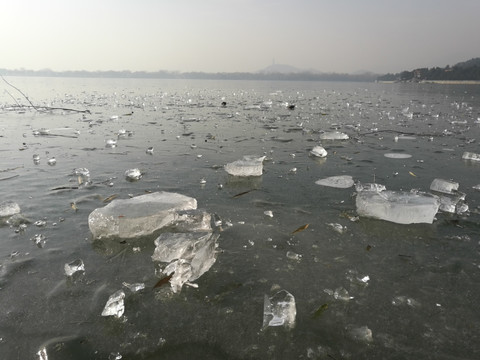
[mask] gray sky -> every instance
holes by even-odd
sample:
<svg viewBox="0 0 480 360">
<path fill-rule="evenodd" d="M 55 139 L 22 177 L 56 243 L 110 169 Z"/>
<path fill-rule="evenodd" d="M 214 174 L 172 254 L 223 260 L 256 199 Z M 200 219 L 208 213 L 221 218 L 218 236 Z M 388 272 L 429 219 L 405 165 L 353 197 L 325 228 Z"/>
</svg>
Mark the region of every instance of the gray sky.
<svg viewBox="0 0 480 360">
<path fill-rule="evenodd" d="M 353 72 L 367 70 L 382 73 L 409 70 L 419 67 L 446 66 L 480 56 L 480 20 L 480 0 L 235 0 L 12 0 L 3 2 L 0 9 L 0 68 L 19 69 L 86 70 L 90 71 L 105 70 L 155 71 L 254 72 L 275 62 L 294 66 L 301 69 L 314 69 L 325 72 Z"/>
</svg>

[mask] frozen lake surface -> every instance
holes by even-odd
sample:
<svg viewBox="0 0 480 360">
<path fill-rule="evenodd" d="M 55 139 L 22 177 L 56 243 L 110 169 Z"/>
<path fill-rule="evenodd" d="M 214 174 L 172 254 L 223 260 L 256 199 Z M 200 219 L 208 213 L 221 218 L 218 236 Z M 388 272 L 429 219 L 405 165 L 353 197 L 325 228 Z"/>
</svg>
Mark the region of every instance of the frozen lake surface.
<svg viewBox="0 0 480 360">
<path fill-rule="evenodd" d="M 480 87 L 476 85 L 396 84 L 353 83 L 33 78 L 8 77 L 8 81 L 23 91 L 34 105 L 90 111 L 85 113 L 62 110 L 35 111 L 18 91 L 3 82 L 0 98 L 0 203 L 10 202 L 10 210 L 21 214 L 0 218 L 0 352 L 2 359 L 173 359 L 201 358 L 218 359 L 479 359 L 480 355 L 480 225 L 480 161 L 461 159 L 465 152 L 480 153 Z M 88 222 L 89 213 L 114 201 L 162 191 L 177 193 L 196 199 L 198 208 L 210 215 L 217 225 L 215 258 L 201 276 L 174 293 L 152 257 L 160 231 L 140 238 L 93 239 Z M 432 224 L 401 224 L 359 216 L 356 211 L 356 187 L 340 182 L 340 178 L 359 183 L 378 183 L 392 191 L 429 193 L 433 179 L 446 179 L 449 190 L 458 183 L 458 191 L 468 206 L 457 213 L 438 211 Z M 247 177 L 231 176 L 223 167 L 246 156 L 264 157 L 262 175 Z M 119 316 L 102 316 L 107 300 L 118 292 L 125 309 Z M 272 302 L 284 296 L 281 311 L 289 311 L 282 321 Z M 326 157 L 313 156 L 309 151 L 320 145 L 327 151 Z M 338 187 L 317 185 L 317 180 L 333 178 Z M 66 272 L 84 267 L 69 277 Z M 270 316 L 264 322 L 264 306 Z"/>
</svg>

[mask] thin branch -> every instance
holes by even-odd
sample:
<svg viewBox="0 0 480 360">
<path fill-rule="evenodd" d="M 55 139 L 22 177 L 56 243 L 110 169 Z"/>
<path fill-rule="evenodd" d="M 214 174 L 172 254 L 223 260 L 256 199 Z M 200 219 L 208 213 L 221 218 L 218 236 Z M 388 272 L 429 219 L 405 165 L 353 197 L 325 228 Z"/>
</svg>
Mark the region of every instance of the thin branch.
<svg viewBox="0 0 480 360">
<path fill-rule="evenodd" d="M 42 111 L 39 109 L 48 110 L 59 110 L 76 112 L 81 113 L 86 113 L 91 114 L 90 110 L 86 109 L 87 110 L 80 110 L 68 108 L 54 107 L 39 106 L 35 106 L 25 94 L 18 88 L 12 84 L 7 81 L 1 74 L 0 76 L 4 82 L 16 90 L 28 101 L 32 108 L 36 110 L 37 111 Z"/>
</svg>

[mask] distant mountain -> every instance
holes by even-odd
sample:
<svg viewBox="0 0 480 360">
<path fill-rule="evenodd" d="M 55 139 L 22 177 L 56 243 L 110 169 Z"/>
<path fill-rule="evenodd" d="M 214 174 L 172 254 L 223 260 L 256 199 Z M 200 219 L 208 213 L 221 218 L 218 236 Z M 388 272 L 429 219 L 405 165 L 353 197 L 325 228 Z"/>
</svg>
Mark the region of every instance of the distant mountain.
<svg viewBox="0 0 480 360">
<path fill-rule="evenodd" d="M 463 69 L 468 68 L 476 66 L 479 66 L 480 68 L 480 58 L 473 58 L 469 60 L 464 62 L 460 62 L 455 65 L 456 67 L 465 68 Z"/>
<path fill-rule="evenodd" d="M 291 74 L 305 72 L 304 70 L 301 70 L 293 66 L 284 64 L 273 64 L 265 68 L 258 71 L 258 73 L 265 74 Z"/>
</svg>

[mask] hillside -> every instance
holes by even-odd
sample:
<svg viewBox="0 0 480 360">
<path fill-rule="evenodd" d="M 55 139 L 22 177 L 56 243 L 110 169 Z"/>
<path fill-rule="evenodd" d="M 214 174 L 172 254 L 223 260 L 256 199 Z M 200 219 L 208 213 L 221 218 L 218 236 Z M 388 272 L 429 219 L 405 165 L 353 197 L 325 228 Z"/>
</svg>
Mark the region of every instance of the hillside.
<svg viewBox="0 0 480 360">
<path fill-rule="evenodd" d="M 400 81 L 409 82 L 432 81 L 480 81 L 480 58 L 473 58 L 464 62 L 460 62 L 451 67 L 448 65 L 443 68 L 438 67 L 430 68 L 420 68 L 409 71 L 403 71 L 399 73 L 382 75 L 377 78 L 378 81 Z"/>
</svg>

